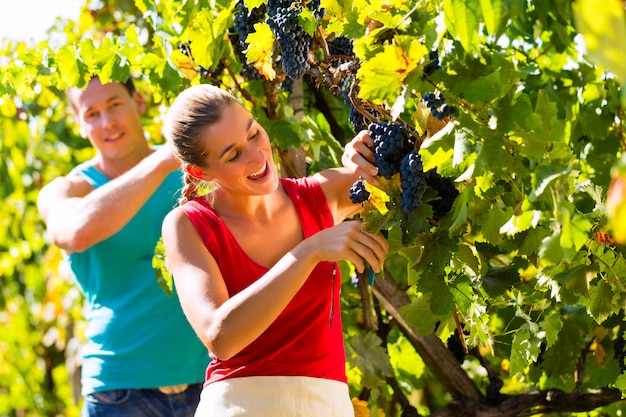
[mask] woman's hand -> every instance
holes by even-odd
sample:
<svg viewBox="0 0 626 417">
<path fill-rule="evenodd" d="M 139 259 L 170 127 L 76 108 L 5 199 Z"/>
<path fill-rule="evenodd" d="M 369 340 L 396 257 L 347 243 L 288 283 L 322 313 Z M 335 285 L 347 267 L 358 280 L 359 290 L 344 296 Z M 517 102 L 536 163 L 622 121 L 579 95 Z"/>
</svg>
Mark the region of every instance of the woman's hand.
<svg viewBox="0 0 626 417">
<path fill-rule="evenodd" d="M 375 165 L 374 142 L 366 129 L 358 133 L 345 147 L 342 157 L 342 162 L 344 166 L 360 176 L 362 178 L 373 185 L 378 185 L 379 183 L 377 176 L 378 171 Z"/>
<path fill-rule="evenodd" d="M 388 243 L 382 234 L 373 235 L 362 230 L 362 224 L 360 221 L 353 220 L 349 221 L 345 221 L 331 228 L 325 229 L 307 239 L 307 243 L 315 246 L 311 250 L 315 251 L 318 260 L 335 262 L 341 260 L 345 260 L 351 262 L 360 273 L 365 271 L 368 264 L 376 272 L 380 272 L 385 260 L 386 254 L 388 250 Z"/>
</svg>

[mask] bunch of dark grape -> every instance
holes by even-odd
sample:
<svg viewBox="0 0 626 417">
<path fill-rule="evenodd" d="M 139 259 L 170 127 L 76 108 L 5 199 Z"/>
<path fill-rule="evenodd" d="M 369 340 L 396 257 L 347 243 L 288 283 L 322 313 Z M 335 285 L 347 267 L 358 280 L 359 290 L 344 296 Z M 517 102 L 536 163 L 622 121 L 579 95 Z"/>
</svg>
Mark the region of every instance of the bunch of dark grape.
<svg viewBox="0 0 626 417">
<path fill-rule="evenodd" d="M 207 69 L 201 66 L 196 67 L 196 71 L 204 78 L 210 78 L 216 76 L 220 74 L 224 71 L 225 67 L 223 63 L 223 62 L 220 61 L 214 70 Z"/>
<path fill-rule="evenodd" d="M 366 189 L 364 180 L 360 179 L 354 183 L 350 189 L 350 198 L 353 204 L 358 204 L 363 203 L 369 200 L 370 194 Z"/>
<path fill-rule="evenodd" d="M 439 56 L 437 51 L 435 50 L 429 52 L 429 62 L 424 66 L 423 70 L 424 76 L 428 76 L 435 72 L 437 70 L 441 68 L 439 61 Z"/>
<path fill-rule="evenodd" d="M 294 80 L 288 77 L 286 77 L 279 85 L 280 90 L 288 92 L 289 96 L 293 92 L 294 84 Z"/>
<path fill-rule="evenodd" d="M 375 163 L 378 169 L 379 174 L 390 180 L 392 176 L 399 172 L 400 168 L 401 162 L 405 155 L 415 148 L 415 139 L 403 125 L 398 123 L 372 123 L 369 127 L 370 135 L 374 141 Z"/>
<path fill-rule="evenodd" d="M 268 3 L 268 13 L 269 17 L 267 22 L 276 38 L 281 57 L 282 65 L 286 75 L 294 80 L 302 77 L 310 67 L 308 60 L 312 38 L 298 23 L 298 18 L 302 10 L 301 4 L 283 0 L 270 0 Z"/>
<path fill-rule="evenodd" d="M 330 55 L 330 63 L 333 68 L 337 68 L 342 64 L 354 59 L 355 57 L 353 51 L 353 40 L 346 37 L 337 37 L 328 42 L 328 48 Z M 337 96 L 342 96 L 345 91 L 349 90 L 353 75 L 340 71 L 333 73 L 335 78 L 330 88 L 332 93 Z"/>
<path fill-rule="evenodd" d="M 193 60 L 193 55 L 192 57 L 190 42 L 188 41 L 184 43 L 180 43 L 178 46 L 178 48 L 182 54 L 183 53 L 186 56 Z"/>
<path fill-rule="evenodd" d="M 237 34 L 241 49 L 244 50 L 247 48 L 246 39 L 249 34 L 255 32 L 254 25 L 264 21 L 267 10 L 266 4 L 261 4 L 260 6 L 256 7 L 249 11 L 243 1 L 241 0 L 237 2 L 237 11 L 234 17 L 234 29 Z"/>
<path fill-rule="evenodd" d="M 235 33 L 231 33 L 229 36 L 231 43 L 236 54 L 242 64 L 241 75 L 249 80 L 259 80 L 263 78 L 260 72 L 255 68 L 253 64 L 248 62 L 244 51 L 240 45 L 239 35 Z"/>
<path fill-rule="evenodd" d="M 444 96 L 439 93 L 436 94 L 432 93 L 422 93 L 422 99 L 425 105 L 430 109 L 431 113 L 436 119 L 441 120 L 447 117 L 452 116 L 456 114 L 456 107 L 446 104 Z"/>
<path fill-rule="evenodd" d="M 402 196 L 401 201 L 401 206 L 404 212 L 408 213 L 418 207 L 422 203 L 422 199 L 427 187 L 426 180 L 424 174 L 421 156 L 417 150 L 412 150 L 403 157 L 400 167 L 401 183 Z"/>
<path fill-rule="evenodd" d="M 321 0 L 309 0 L 306 5 L 307 8 L 313 12 L 316 19 L 320 19 L 324 17 L 325 13 L 325 9 L 321 8 Z"/>
<path fill-rule="evenodd" d="M 343 102 L 350 105 L 349 114 L 348 120 L 353 127 L 355 134 L 363 130 L 367 129 L 367 125 L 364 117 L 352 104 L 349 98 L 346 97 Z"/>
<path fill-rule="evenodd" d="M 264 22 L 267 8 L 265 4 L 256 7 L 250 11 L 246 7 L 244 2 L 240 0 L 237 4 L 237 11 L 234 18 L 234 28 L 235 32 L 230 35 L 231 42 L 236 53 L 243 65 L 241 73 L 244 77 L 250 80 L 258 80 L 262 78 L 261 74 L 252 64 L 248 62 L 244 52 L 247 48 L 246 37 L 255 31 L 254 24 Z"/>
<path fill-rule="evenodd" d="M 348 119 L 352 126 L 356 135 L 363 130 L 367 130 L 369 122 L 362 113 L 357 110 L 352 103 L 349 97 L 345 93 L 344 98 L 344 103 L 350 106 Z M 366 110 L 373 116 L 377 118 L 381 115 L 377 110 L 372 108 L 366 107 Z"/>
<path fill-rule="evenodd" d="M 332 64 L 335 68 L 341 63 L 347 60 L 354 58 L 353 45 L 353 40 L 349 38 L 341 36 L 343 37 L 337 37 L 328 42 L 328 49 L 330 53 L 333 60 Z"/>
<path fill-rule="evenodd" d="M 461 365 L 464 361 L 467 353 L 463 344 L 460 339 L 460 335 L 458 330 L 455 330 L 454 334 L 449 337 L 446 344 L 448 349 L 454 356 Z"/>
<path fill-rule="evenodd" d="M 449 178 L 441 176 L 434 168 L 425 173 L 426 185 L 438 192 L 439 198 L 428 202 L 433 207 L 433 219 L 438 220 L 450 211 L 456 198 L 459 194 L 459 192 L 454 185 L 454 182 Z"/>
</svg>

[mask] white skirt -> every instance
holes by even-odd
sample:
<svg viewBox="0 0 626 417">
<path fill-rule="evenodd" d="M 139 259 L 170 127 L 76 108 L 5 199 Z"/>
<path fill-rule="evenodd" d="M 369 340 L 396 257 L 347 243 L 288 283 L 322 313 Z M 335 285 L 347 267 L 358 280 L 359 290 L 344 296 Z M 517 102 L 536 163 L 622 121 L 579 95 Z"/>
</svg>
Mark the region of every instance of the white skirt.
<svg viewBox="0 0 626 417">
<path fill-rule="evenodd" d="M 295 376 L 252 376 L 250 377 L 232 378 L 212 383 L 203 389 L 195 417 L 322 417 L 354 417 L 354 408 L 351 401 L 347 384 L 338 381 L 318 378 Z"/>
</svg>

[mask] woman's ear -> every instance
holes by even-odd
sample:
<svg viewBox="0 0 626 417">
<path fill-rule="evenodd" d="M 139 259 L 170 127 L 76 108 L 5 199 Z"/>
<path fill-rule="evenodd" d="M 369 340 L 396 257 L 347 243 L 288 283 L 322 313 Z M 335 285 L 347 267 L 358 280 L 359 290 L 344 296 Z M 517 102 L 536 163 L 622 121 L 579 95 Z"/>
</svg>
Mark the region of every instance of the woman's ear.
<svg viewBox="0 0 626 417">
<path fill-rule="evenodd" d="M 184 169 L 186 173 L 199 180 L 209 182 L 212 180 L 201 168 L 196 165 L 190 164 L 184 164 Z"/>
</svg>

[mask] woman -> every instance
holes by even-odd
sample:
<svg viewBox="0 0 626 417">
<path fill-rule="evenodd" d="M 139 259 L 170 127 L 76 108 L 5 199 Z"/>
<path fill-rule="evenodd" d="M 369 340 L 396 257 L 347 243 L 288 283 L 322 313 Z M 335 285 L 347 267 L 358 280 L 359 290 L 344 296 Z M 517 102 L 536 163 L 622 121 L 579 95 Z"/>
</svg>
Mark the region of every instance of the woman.
<svg viewBox="0 0 626 417">
<path fill-rule="evenodd" d="M 163 224 L 163 237 L 168 261 L 184 312 L 213 359 L 208 368 L 197 416 L 353 416 L 353 409 L 348 392 L 339 299 L 341 279 L 336 261 L 350 260 L 361 273 L 369 264 L 375 271 L 380 271 L 388 246 L 383 236 L 363 232 L 359 221 L 343 221 L 361 208 L 349 200 L 349 188 L 364 167 L 373 168 L 355 149 L 368 153 L 370 140 L 365 131 L 351 145 L 352 159 L 362 163 L 349 163 L 353 168 L 330 169 L 303 179 L 279 179 L 268 135 L 234 96 L 214 86 L 198 85 L 181 93 L 168 112 L 164 125 L 165 136 L 183 165 L 187 184 L 183 192 L 183 203 L 168 215 Z M 212 182 L 215 186 L 207 195 L 197 196 L 198 182 Z"/>
</svg>

